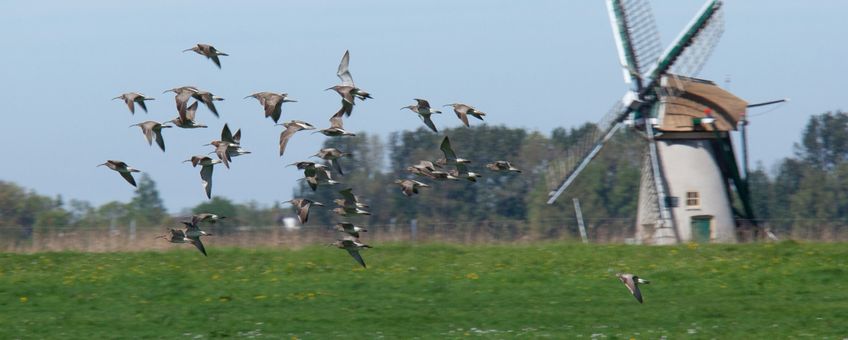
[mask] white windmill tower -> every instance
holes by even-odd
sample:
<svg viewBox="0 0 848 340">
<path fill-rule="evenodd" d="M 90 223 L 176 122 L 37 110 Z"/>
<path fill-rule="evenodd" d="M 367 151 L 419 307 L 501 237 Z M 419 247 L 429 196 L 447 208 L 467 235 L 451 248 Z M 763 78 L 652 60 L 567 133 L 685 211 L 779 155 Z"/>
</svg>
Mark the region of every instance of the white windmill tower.
<svg viewBox="0 0 848 340">
<path fill-rule="evenodd" d="M 572 147 L 565 158 L 552 164 L 548 176 L 559 188 L 551 192 L 548 204 L 554 203 L 614 134 L 623 127 L 634 128 L 647 140 L 640 188 L 636 230 L 638 242 L 650 244 L 671 244 L 690 241 L 715 242 L 735 242 L 740 221 L 754 221 L 746 180 L 740 176 L 730 134 L 744 118 L 747 106 L 745 101 L 718 87 L 714 82 L 692 78 L 702 67 L 723 31 L 722 1 L 709 0 L 667 49 L 662 50 L 653 17 L 646 0 L 606 0 L 625 81 L 630 88 L 623 97 L 596 125 L 597 129 L 583 143 Z M 732 202 L 734 194 L 742 204 L 742 210 L 734 209 Z"/>
</svg>

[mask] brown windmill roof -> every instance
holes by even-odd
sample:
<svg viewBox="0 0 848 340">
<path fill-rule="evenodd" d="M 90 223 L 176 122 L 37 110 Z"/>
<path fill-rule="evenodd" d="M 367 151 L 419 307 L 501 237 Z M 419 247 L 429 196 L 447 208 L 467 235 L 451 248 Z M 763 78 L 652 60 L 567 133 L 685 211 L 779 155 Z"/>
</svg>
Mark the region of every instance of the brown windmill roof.
<svg viewBox="0 0 848 340">
<path fill-rule="evenodd" d="M 708 111 L 715 120 L 715 129 L 722 131 L 728 131 L 735 130 L 738 122 L 747 109 L 747 102 L 719 87 L 711 81 L 674 75 L 665 75 L 661 82 L 663 87 L 675 96 L 666 96 L 662 98 L 659 115 L 662 120 L 658 130 L 665 131 L 712 131 L 713 127 L 709 125 L 693 126 L 693 118 L 700 118 L 707 117 Z"/>
</svg>

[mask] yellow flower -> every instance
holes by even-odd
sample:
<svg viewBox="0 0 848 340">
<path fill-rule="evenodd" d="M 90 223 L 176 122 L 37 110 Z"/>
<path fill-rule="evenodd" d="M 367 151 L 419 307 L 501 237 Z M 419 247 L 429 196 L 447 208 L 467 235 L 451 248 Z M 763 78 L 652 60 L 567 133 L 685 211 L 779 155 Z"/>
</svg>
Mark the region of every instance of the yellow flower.
<svg viewBox="0 0 848 340">
<path fill-rule="evenodd" d="M 28 297 L 24 296 L 21 296 L 20 298 L 20 302 L 22 303 L 26 303 L 28 301 Z"/>
<path fill-rule="evenodd" d="M 466 275 L 466 278 L 471 280 L 475 280 L 479 279 L 479 275 L 475 273 L 470 273 Z"/>
</svg>

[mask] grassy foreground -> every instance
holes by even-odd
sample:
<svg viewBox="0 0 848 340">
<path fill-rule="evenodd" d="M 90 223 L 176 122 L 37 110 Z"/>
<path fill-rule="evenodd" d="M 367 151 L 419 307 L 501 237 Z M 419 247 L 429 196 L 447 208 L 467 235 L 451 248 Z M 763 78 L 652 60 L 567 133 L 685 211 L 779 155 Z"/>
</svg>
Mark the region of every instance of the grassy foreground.
<svg viewBox="0 0 848 340">
<path fill-rule="evenodd" d="M 186 244 L 169 252 L 0 254 L 0 338 L 186 338 L 253 337 L 319 339 L 334 337 L 359 338 L 457 338 L 471 336 L 498 338 L 526 337 L 587 338 L 731 338 L 848 337 L 848 247 L 843 244 L 819 244 L 689 245 L 666 247 L 548 243 L 528 245 L 380 245 L 363 253 L 369 268 L 362 271 L 343 250 L 317 246 L 300 250 L 215 248 L 210 241 L 208 259 Z M 631 271 L 653 282 L 642 289 L 646 304 L 640 305 L 614 276 L 616 271 Z"/>
</svg>

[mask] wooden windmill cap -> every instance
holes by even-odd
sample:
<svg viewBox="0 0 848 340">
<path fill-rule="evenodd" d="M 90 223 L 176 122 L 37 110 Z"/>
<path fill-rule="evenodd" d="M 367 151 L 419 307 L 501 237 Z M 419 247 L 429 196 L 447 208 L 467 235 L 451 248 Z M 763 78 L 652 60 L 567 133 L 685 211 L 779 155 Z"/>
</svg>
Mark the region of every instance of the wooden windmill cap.
<svg viewBox="0 0 848 340">
<path fill-rule="evenodd" d="M 714 82 L 706 80 L 675 75 L 665 75 L 661 81 L 665 93 L 672 94 L 662 98 L 658 114 L 661 124 L 656 129 L 667 132 L 708 131 L 718 130 L 723 131 L 729 131 L 736 130 L 737 123 L 745 114 L 748 103 L 740 98 L 717 86 Z M 710 124 L 704 123 L 703 118 L 715 118 L 715 122 Z"/>
</svg>

